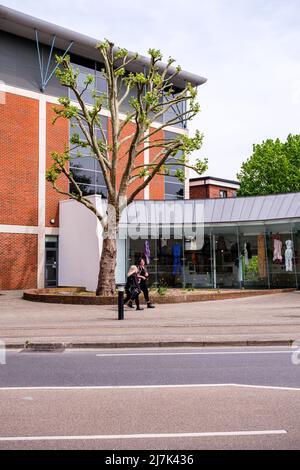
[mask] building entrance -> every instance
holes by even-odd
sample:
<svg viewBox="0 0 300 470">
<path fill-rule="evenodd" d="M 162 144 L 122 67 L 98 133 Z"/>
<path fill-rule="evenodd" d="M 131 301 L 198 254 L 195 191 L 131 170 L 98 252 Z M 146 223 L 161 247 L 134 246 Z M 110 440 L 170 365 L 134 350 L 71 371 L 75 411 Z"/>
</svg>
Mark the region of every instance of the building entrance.
<svg viewBox="0 0 300 470">
<path fill-rule="evenodd" d="M 47 236 L 46 238 L 45 255 L 46 259 L 45 264 L 45 287 L 56 287 L 58 284 L 58 237 L 54 236 Z"/>
</svg>

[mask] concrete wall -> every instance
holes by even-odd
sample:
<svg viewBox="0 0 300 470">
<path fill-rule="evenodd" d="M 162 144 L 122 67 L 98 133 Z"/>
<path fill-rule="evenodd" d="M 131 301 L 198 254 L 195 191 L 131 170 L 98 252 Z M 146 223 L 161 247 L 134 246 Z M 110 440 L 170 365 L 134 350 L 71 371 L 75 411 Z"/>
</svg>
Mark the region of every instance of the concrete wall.
<svg viewBox="0 0 300 470">
<path fill-rule="evenodd" d="M 59 271 L 58 278 L 60 286 L 80 286 L 85 287 L 89 290 L 96 290 L 97 279 L 98 275 L 100 256 L 102 248 L 102 229 L 100 224 L 94 214 L 83 205 L 73 200 L 60 201 L 60 225 L 59 248 Z M 91 197 L 91 199 L 101 211 L 101 197 Z"/>
<path fill-rule="evenodd" d="M 102 250 L 102 227 L 93 213 L 81 204 L 73 200 L 60 201 L 59 264 L 58 286 L 81 286 L 93 291 L 96 290 L 98 275 L 100 258 Z M 124 283 L 126 280 L 126 240 L 118 240 L 118 255 L 116 271 L 116 283 Z M 102 201 L 100 196 L 94 196 L 89 198 L 97 207 L 100 213 L 102 210 Z"/>
</svg>

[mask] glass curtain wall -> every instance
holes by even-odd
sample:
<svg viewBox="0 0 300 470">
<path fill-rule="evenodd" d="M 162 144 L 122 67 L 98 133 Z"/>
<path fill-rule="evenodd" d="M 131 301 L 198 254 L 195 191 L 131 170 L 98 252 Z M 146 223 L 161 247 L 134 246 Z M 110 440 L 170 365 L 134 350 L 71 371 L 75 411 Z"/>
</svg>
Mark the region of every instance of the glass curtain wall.
<svg viewBox="0 0 300 470">
<path fill-rule="evenodd" d="M 294 250 L 295 262 L 296 282 L 296 286 L 299 290 L 300 288 L 300 222 L 293 224 L 293 234 Z"/>
<path fill-rule="evenodd" d="M 173 164 L 167 167 L 169 175 L 164 177 L 165 183 L 165 199 L 167 200 L 184 199 L 184 190 L 185 186 L 184 183 L 180 182 L 175 175 L 177 170 L 181 169 L 185 169 L 181 166 Z M 167 131 L 163 134 L 165 134 L 165 140 L 171 140 L 176 138 L 177 134 L 172 132 Z M 177 159 L 168 158 L 167 162 L 170 163 L 174 162 L 175 163 Z M 181 150 L 177 154 L 177 158 L 181 157 L 183 153 Z"/>
<path fill-rule="evenodd" d="M 93 156 L 89 147 L 77 149 L 78 151 L 71 152 L 70 165 L 70 169 L 72 172 L 75 182 L 78 184 L 84 195 L 91 195 L 98 194 L 105 198 L 107 197 L 107 190 L 101 168 L 98 160 Z M 86 141 L 85 136 L 75 120 L 71 120 L 70 125 L 70 135 L 79 134 L 81 140 Z M 108 118 L 104 116 L 100 116 L 103 130 L 107 137 Z M 97 127 L 96 132 L 97 137 L 100 141 L 102 138 L 101 131 Z M 75 187 L 74 189 L 71 184 L 70 190 L 76 192 Z"/>
<path fill-rule="evenodd" d="M 203 242 L 197 244 L 197 241 L 192 239 L 186 239 L 184 247 L 185 249 L 184 258 L 185 262 L 184 266 L 185 274 L 185 287 L 199 288 L 204 287 L 210 288 L 214 286 L 214 281 L 213 246 L 213 237 L 210 229 L 205 229 Z"/>
<path fill-rule="evenodd" d="M 239 278 L 240 268 L 239 264 L 240 262 L 240 252 L 238 240 L 238 232 L 237 227 L 229 226 L 220 227 L 215 227 L 211 228 L 213 252 L 213 287 L 220 288 L 236 288 L 240 287 L 240 276 Z"/>
<path fill-rule="evenodd" d="M 267 252 L 267 244 L 264 223 L 256 225 L 250 224 L 240 225 L 238 229 L 239 231 L 239 279 L 241 287 L 250 288 L 266 288 L 270 287 L 269 270 Z"/>
<path fill-rule="evenodd" d="M 182 115 L 186 110 L 186 104 L 185 102 L 181 102 L 174 105 L 174 104 L 164 113 L 163 120 L 165 123 L 174 119 L 180 121 L 175 124 L 175 127 L 184 128 L 186 128 L 186 121 L 185 116 L 181 117 Z M 167 103 L 175 99 L 177 95 L 182 91 L 177 89 L 169 96 L 165 95 L 164 101 Z"/>
<path fill-rule="evenodd" d="M 297 224 L 288 223 L 284 224 L 270 224 L 266 226 L 266 234 L 268 250 L 268 258 L 270 282 L 270 286 L 274 288 L 292 288 L 297 287 L 297 270 L 299 270 L 299 223 L 297 231 Z"/>
<path fill-rule="evenodd" d="M 175 239 L 173 235 L 166 239 L 161 237 L 156 240 L 129 240 L 129 248 L 128 265 L 137 264 L 139 259 L 146 256 L 148 246 L 148 255 L 150 278 L 150 285 L 171 287 L 214 288 L 224 288 L 232 289 L 237 288 L 256 289 L 279 288 L 299 288 L 300 282 L 300 222 L 276 224 L 245 224 L 225 226 L 206 226 L 203 241 L 198 246 L 196 239 Z"/>
</svg>

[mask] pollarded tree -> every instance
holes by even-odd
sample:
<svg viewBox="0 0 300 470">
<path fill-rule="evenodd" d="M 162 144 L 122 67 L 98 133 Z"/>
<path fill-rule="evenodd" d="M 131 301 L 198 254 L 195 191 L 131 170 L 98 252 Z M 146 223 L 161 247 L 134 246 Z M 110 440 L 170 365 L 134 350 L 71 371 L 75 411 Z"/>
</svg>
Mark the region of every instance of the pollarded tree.
<svg viewBox="0 0 300 470">
<path fill-rule="evenodd" d="M 65 97 L 59 99 L 60 106 L 55 108 L 56 118 L 65 118 L 76 122 L 84 136 L 84 140 L 76 133 L 72 135 L 69 145 L 63 153 L 52 152 L 53 163 L 47 172 L 46 178 L 59 193 L 67 195 L 84 205 L 96 215 L 103 228 L 103 244 L 96 295 L 112 296 L 115 292 L 115 275 L 118 227 L 122 212 L 151 181 L 156 175 L 168 175 L 172 166 L 172 175 L 181 181 L 185 179 L 185 168 L 191 168 L 202 174 L 207 168 L 207 159 L 197 160 L 195 164 L 191 165 L 188 158 L 192 152 L 201 148 L 203 136 L 198 130 L 192 138 L 184 134 L 175 134 L 173 139 L 162 138 L 162 131 L 168 126 L 173 126 L 184 121 L 189 121 L 201 111 L 196 100 L 198 90 L 189 83 L 176 95 L 173 84 L 174 80 L 181 71 L 179 66 L 174 68 L 174 60 L 170 58 L 166 64 L 162 66 L 162 56 L 159 50 L 149 49 L 149 65 L 144 73 L 128 72 L 128 66 L 138 60 L 138 54 L 132 55 L 127 50 L 117 48 L 107 40 L 96 46 L 99 51 L 99 59 L 104 65 L 102 72 L 107 84 L 107 93 L 100 94 L 94 93 L 94 106 L 89 106 L 84 99 L 84 94 L 93 84 L 94 76 L 88 76 L 83 90 L 79 90 L 77 82 L 79 70 L 72 67 L 69 57 L 57 57 L 59 65 L 57 76 L 63 86 L 69 88 L 76 99 L 76 103 Z M 84 195 L 69 167 L 70 155 L 76 149 L 80 158 L 80 149 L 89 148 L 91 154 L 99 163 L 107 189 L 107 203 L 110 210 L 100 213 L 90 199 Z M 110 139 L 108 139 L 101 122 L 100 115 L 102 108 L 108 108 L 110 115 Z M 146 150 L 151 150 L 153 157 L 149 164 L 140 163 L 139 156 Z M 68 178 L 71 190 L 65 191 L 58 186 L 60 177 Z M 125 116 L 121 116 L 121 108 L 125 100 L 129 101 L 129 110 Z M 178 110 L 176 114 L 167 112 L 174 108 Z M 152 123 L 161 121 L 160 125 L 153 127 Z M 129 192 L 130 185 L 133 189 Z"/>
</svg>

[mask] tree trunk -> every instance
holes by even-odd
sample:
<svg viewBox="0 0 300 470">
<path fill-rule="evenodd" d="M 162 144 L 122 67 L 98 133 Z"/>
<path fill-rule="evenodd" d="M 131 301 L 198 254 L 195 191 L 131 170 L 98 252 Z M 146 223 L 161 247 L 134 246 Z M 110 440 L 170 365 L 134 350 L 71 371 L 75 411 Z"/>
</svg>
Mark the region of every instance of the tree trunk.
<svg viewBox="0 0 300 470">
<path fill-rule="evenodd" d="M 101 253 L 100 266 L 98 280 L 98 284 L 96 292 L 96 296 L 111 296 L 115 295 L 115 291 L 116 287 L 115 282 L 115 275 L 117 252 L 117 245 L 116 240 L 109 237 L 104 237 L 103 242 L 102 255 Z"/>
</svg>

